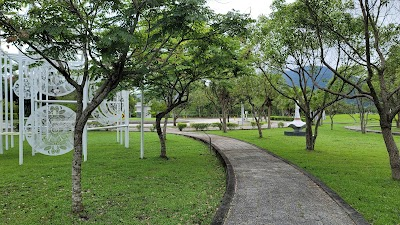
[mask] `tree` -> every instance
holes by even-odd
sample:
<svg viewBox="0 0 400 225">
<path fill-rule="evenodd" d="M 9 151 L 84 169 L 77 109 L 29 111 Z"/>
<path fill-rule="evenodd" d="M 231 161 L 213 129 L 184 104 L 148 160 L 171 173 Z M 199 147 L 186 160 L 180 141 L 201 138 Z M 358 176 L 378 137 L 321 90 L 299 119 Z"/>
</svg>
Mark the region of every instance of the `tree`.
<svg viewBox="0 0 400 225">
<path fill-rule="evenodd" d="M 390 88 L 392 89 L 397 86 L 400 86 L 400 66 L 398 62 L 400 61 L 400 47 L 396 45 L 392 46 L 388 55 L 387 66 L 387 74 L 392 74 L 394 75 L 390 77 L 390 82 L 389 84 L 394 86 Z M 400 92 L 399 94 L 398 92 L 394 94 L 394 98 L 390 99 L 394 102 L 390 103 L 394 105 L 396 104 L 396 100 L 400 99 Z M 400 128 L 400 112 L 397 113 L 397 119 L 395 116 L 396 126 L 398 128 Z"/>
<path fill-rule="evenodd" d="M 337 79 L 333 79 L 329 80 L 326 78 L 329 71 L 322 67 L 318 58 L 319 50 L 312 36 L 312 31 L 309 27 L 303 26 L 298 22 L 305 19 L 302 12 L 305 8 L 300 3 L 284 4 L 280 1 L 274 1 L 274 10 L 269 18 L 264 17 L 260 18 L 255 36 L 256 44 L 255 54 L 259 55 L 259 60 L 256 64 L 258 68 L 265 76 L 274 89 L 283 96 L 292 100 L 293 104 L 297 102 L 306 119 L 306 150 L 314 150 L 315 144 L 318 134 L 318 130 L 324 109 L 340 99 L 339 97 L 329 98 L 329 93 L 319 94 L 318 88 L 312 81 L 323 83 L 328 88 L 332 87 L 337 83 Z M 276 82 L 276 77 L 283 76 L 286 81 Z M 314 104 L 318 98 L 318 104 Z M 339 85 L 339 89 L 344 87 Z"/>
<path fill-rule="evenodd" d="M 83 129 L 92 111 L 125 79 L 141 80 L 144 74 L 148 73 L 153 67 L 163 48 L 169 48 L 171 53 L 183 42 L 191 38 L 193 26 L 205 20 L 208 9 L 203 6 L 206 1 L 196 0 L 177 1 L 173 0 L 156 1 L 150 0 L 120 1 L 106 1 L 102 0 L 90 1 L 45 1 L 12 0 L 0 3 L 0 27 L 3 37 L 25 54 L 35 56 L 39 60 L 44 60 L 56 69 L 76 90 L 77 108 L 74 135 L 74 150 L 72 164 L 72 212 L 79 214 L 84 212 L 81 184 L 82 144 Z M 84 107 L 83 102 L 86 80 L 93 79 L 101 79 L 101 83 L 88 105 Z M 82 57 L 83 65 L 79 72 L 83 77 L 82 82 L 76 82 L 72 77 L 74 72 L 67 61 L 77 60 Z M 164 60 L 164 64 L 168 64 L 168 60 Z M 32 51 L 27 53 L 26 48 Z M 30 48 L 19 47 L 23 45 Z"/>
<path fill-rule="evenodd" d="M 271 116 L 271 110 L 272 102 L 275 96 L 274 97 L 275 92 L 268 82 L 264 76 L 260 74 L 261 75 L 253 75 L 243 76 L 236 79 L 235 86 L 236 95 L 241 99 L 248 102 L 250 104 L 253 116 L 256 123 L 258 129 L 259 137 L 262 138 L 262 134 L 261 123 L 262 116 L 266 108 L 268 108 L 268 121 Z"/>
<path fill-rule="evenodd" d="M 250 20 L 244 15 L 233 12 L 223 15 L 216 16 L 216 24 L 209 25 L 205 23 L 199 25 L 192 29 L 195 34 L 193 40 L 188 41 L 180 46 L 171 53 L 165 48 L 164 53 L 158 60 L 162 65 L 165 59 L 169 59 L 169 64 L 162 67 L 158 67 L 153 73 L 149 73 L 146 78 L 146 84 L 153 93 L 165 102 L 166 110 L 159 111 L 156 116 L 156 129 L 159 137 L 161 149 L 160 157 L 167 158 L 166 145 L 165 141 L 166 129 L 161 130 L 160 120 L 173 110 L 182 105 L 188 102 L 190 93 L 194 82 L 206 79 L 215 78 L 226 76 L 225 73 L 219 74 L 214 72 L 216 68 L 222 68 L 226 69 L 227 58 L 233 58 L 239 47 L 237 38 L 235 36 L 241 34 Z M 232 69 L 238 69 L 234 65 Z M 229 26 L 224 25 L 229 23 Z"/>
<path fill-rule="evenodd" d="M 233 94 L 234 84 L 232 79 L 228 79 L 226 80 L 213 80 L 209 85 L 206 90 L 207 97 L 209 101 L 211 101 L 217 111 L 219 112 L 222 131 L 225 133 L 227 132 L 227 121 L 229 113 L 229 109 L 231 108 L 231 105 L 235 104 L 237 99 L 235 95 Z"/>
<path fill-rule="evenodd" d="M 364 97 L 372 101 L 378 112 L 380 119 L 380 125 L 383 137 L 389 157 L 390 165 L 393 179 L 400 180 L 400 160 L 398 147 L 393 137 L 391 129 L 393 120 L 400 110 L 399 99 L 396 99 L 400 91 L 400 87 L 398 83 L 393 81 L 397 75 L 389 68 L 388 60 L 391 50 L 397 46 L 400 35 L 399 32 L 399 23 L 393 17 L 399 13 L 399 1 L 364 0 L 344 2 L 340 1 L 325 1 L 303 0 L 301 2 L 307 9 L 310 18 L 305 22 L 310 24 L 315 33 L 315 39 L 319 46 L 320 50 L 320 58 L 323 64 L 333 71 L 336 78 L 341 80 L 358 91 L 358 93 L 349 95 L 342 93 L 334 92 L 337 94 L 350 98 Z M 365 72 L 365 86 L 354 80 L 345 73 L 345 70 L 339 70 L 338 67 L 353 67 L 358 66 L 363 68 Z M 335 56 L 333 61 L 331 55 Z"/>
</svg>

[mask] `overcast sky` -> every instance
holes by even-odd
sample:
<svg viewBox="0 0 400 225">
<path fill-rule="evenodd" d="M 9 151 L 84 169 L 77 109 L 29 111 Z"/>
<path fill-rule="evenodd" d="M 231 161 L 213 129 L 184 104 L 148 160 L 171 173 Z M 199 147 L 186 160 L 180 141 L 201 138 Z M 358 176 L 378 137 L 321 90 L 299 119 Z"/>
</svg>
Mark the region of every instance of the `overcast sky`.
<svg viewBox="0 0 400 225">
<path fill-rule="evenodd" d="M 225 13 L 233 9 L 240 11 L 242 13 L 250 13 L 251 17 L 255 19 L 260 15 L 262 14 L 267 15 L 271 12 L 270 7 L 271 3 L 272 5 L 273 0 L 207 0 L 207 3 L 211 9 L 218 13 Z"/>
</svg>

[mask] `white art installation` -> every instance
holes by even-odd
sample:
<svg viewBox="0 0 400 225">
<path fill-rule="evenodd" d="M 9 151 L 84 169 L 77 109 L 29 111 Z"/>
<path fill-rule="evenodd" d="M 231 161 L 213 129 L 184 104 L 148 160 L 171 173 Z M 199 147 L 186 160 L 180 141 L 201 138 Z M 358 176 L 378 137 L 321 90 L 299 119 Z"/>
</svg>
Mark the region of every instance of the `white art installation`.
<svg viewBox="0 0 400 225">
<path fill-rule="evenodd" d="M 23 87 L 22 87 L 24 95 L 23 98 L 26 99 L 30 99 L 32 95 L 32 91 L 31 89 L 32 87 L 31 80 L 27 78 L 24 78 L 23 81 Z M 19 79 L 14 83 L 13 88 L 13 90 L 16 95 L 16 96 L 20 97 L 19 88 L 21 82 Z M 33 95 L 37 94 L 37 92 L 35 93 L 33 93 Z"/>
<path fill-rule="evenodd" d="M 41 88 L 41 92 L 46 95 L 55 97 L 60 96 L 64 96 L 73 92 L 76 89 L 70 84 L 69 84 L 63 76 L 59 74 L 54 71 L 50 71 L 50 72 L 46 74 L 42 74 L 40 77 Z M 78 78 L 79 79 L 74 79 L 77 80 L 82 80 Z"/>
<path fill-rule="evenodd" d="M 103 125 L 114 125 L 120 121 L 124 116 L 124 104 L 125 100 L 123 94 L 123 92 L 118 92 L 110 99 L 106 99 L 93 111 L 91 115 L 95 118 L 97 122 L 101 123 Z M 91 100 L 95 91 L 96 87 L 96 85 L 91 85 L 90 89 L 89 90 L 89 99 Z"/>
<path fill-rule="evenodd" d="M 6 93 L 0 96 L 0 107 L 0 118 L 4 118 L 0 123 L 0 155 L 4 153 L 4 146 L 6 150 L 14 147 L 14 135 L 19 135 L 19 164 L 23 164 L 23 141 L 25 137 L 32 149 L 32 155 L 39 153 L 52 156 L 61 155 L 70 152 L 73 148 L 73 135 L 76 115 L 74 111 L 63 104 L 67 104 L 76 103 L 76 100 L 53 100 L 54 97 L 65 96 L 71 93 L 75 90 L 73 86 L 67 82 L 65 78 L 51 67 L 47 62 L 41 62 L 39 66 L 30 66 L 38 62 L 21 54 L 10 54 L 0 49 L 0 80 L 0 93 Z M 129 93 L 126 91 L 122 91 L 115 94 L 113 98 L 102 102 L 99 107 L 95 109 L 92 115 L 94 119 L 105 126 L 101 127 L 90 128 L 89 130 L 109 128 L 117 129 L 117 139 L 122 145 L 125 138 L 125 147 L 129 148 L 129 118 L 124 116 L 129 114 Z M 18 132 L 14 132 L 13 107 L 13 92 L 19 98 L 18 102 L 18 112 L 19 118 Z M 89 81 L 85 86 L 83 103 L 84 107 L 92 97 L 93 93 L 89 92 Z M 83 150 L 84 160 L 87 161 L 87 127 L 86 125 L 83 136 Z M 25 110 L 25 100 L 30 100 L 31 104 L 30 108 L 31 113 L 28 118 L 24 118 Z M 82 62 L 76 61 L 74 62 L 69 62 L 68 66 L 73 69 L 79 69 L 83 66 Z M 74 78 L 77 83 L 82 82 L 82 77 L 78 76 Z M 95 84 L 90 90 L 94 91 Z M 12 68 L 18 68 L 15 72 Z M 14 78 L 19 78 L 15 82 Z M 125 136 L 121 135 L 125 131 Z M 3 137 L 5 141 L 3 144 Z"/>
<path fill-rule="evenodd" d="M 28 118 L 25 125 L 25 136 L 28 142 L 36 152 L 48 155 L 55 156 L 65 154 L 73 149 L 73 139 L 74 123 L 76 115 L 74 111 L 67 107 L 56 104 L 49 104 L 41 107 L 31 114 Z"/>
</svg>

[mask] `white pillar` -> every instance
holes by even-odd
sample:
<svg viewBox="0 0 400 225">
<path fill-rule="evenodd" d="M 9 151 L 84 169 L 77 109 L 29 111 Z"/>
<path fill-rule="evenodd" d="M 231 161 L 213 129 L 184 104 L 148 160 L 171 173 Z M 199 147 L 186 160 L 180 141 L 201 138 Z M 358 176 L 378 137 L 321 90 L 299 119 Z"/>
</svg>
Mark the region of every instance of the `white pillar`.
<svg viewBox="0 0 400 225">
<path fill-rule="evenodd" d="M 3 96 L 4 95 L 0 94 L 0 154 L 2 154 L 4 153 L 3 148 L 3 115 Z M 0 93 L 3 93 L 2 82 L 4 74 L 3 75 L 2 70 L 0 70 Z M 3 58 L 5 59 L 4 55 L 2 54 L 0 54 L 0 67 L 1 69 L 3 65 L 2 64 Z"/>
<path fill-rule="evenodd" d="M 140 140 L 141 138 L 140 145 L 140 158 L 143 159 L 144 157 L 144 103 L 143 105 L 144 99 L 144 89 L 142 86 L 141 91 L 141 123 L 141 129 Z"/>
<path fill-rule="evenodd" d="M 12 75 L 12 67 L 11 60 L 5 59 L 7 63 L 8 60 L 9 79 L 9 84 L 10 102 L 10 123 L 11 141 L 11 148 L 14 148 L 14 134 L 13 136 L 14 128 L 14 124 L 13 113 L 14 115 L 13 106 L 13 92 Z M 7 68 L 5 65 L 5 69 Z"/>
<path fill-rule="evenodd" d="M 23 163 L 23 146 L 24 126 L 24 100 L 23 89 L 23 85 L 20 84 L 19 87 L 19 94 L 20 92 L 19 101 L 19 165 L 22 165 Z M 24 77 L 23 72 L 22 54 L 19 51 L 18 67 L 19 75 L 19 79 L 21 83 Z"/>
<path fill-rule="evenodd" d="M 5 131 L 8 132 L 9 132 L 8 127 L 9 129 L 9 113 L 8 108 L 9 110 L 8 93 L 8 82 L 7 71 L 5 70 L 4 84 L 4 94 L 5 92 L 4 101 L 5 120 Z M 6 132 L 5 139 L 5 149 L 8 150 L 9 148 L 9 136 Z M 8 67 L 7 62 L 9 60 L 5 59 L 4 63 L 4 67 L 6 68 Z M 19 69 L 20 71 L 22 70 L 20 69 Z"/>
<path fill-rule="evenodd" d="M 126 124 L 125 131 L 125 148 L 129 148 L 129 114 L 129 92 L 127 91 L 123 91 L 122 93 L 124 101 L 124 112 L 125 126 Z"/>
</svg>

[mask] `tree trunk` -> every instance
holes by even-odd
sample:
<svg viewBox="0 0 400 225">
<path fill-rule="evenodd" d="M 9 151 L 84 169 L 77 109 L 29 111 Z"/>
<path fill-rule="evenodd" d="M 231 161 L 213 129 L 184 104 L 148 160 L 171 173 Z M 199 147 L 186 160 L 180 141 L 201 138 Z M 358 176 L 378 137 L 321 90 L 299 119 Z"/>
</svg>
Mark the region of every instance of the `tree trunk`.
<svg viewBox="0 0 400 225">
<path fill-rule="evenodd" d="M 222 129 L 223 133 L 227 133 L 227 111 L 224 107 L 222 110 Z"/>
<path fill-rule="evenodd" d="M 79 214 L 83 212 L 84 208 L 82 198 L 81 176 L 82 154 L 82 147 L 83 125 L 77 123 L 75 126 L 74 137 L 74 150 L 72 164 L 72 212 L 75 214 Z"/>
<path fill-rule="evenodd" d="M 168 118 L 169 116 L 167 115 L 169 114 L 165 115 L 164 119 L 163 134 L 164 140 L 167 140 L 167 132 Z"/>
<path fill-rule="evenodd" d="M 306 117 L 306 150 L 313 151 L 315 143 L 314 142 L 315 140 L 313 136 L 312 125 L 312 119 L 308 117 Z"/>
<path fill-rule="evenodd" d="M 360 114 L 360 123 L 361 133 L 364 134 L 366 133 L 366 129 L 365 116 L 365 112 L 361 111 L 363 112 L 360 111 L 359 116 Z"/>
<path fill-rule="evenodd" d="M 351 114 L 348 114 L 354 121 L 355 124 L 357 121 L 352 113 L 349 113 Z"/>
<path fill-rule="evenodd" d="M 164 115 L 159 113 L 159 114 L 156 115 L 156 128 L 160 143 L 161 148 L 160 153 L 160 157 L 163 158 L 168 159 L 166 152 L 166 146 L 164 137 L 161 126 L 161 119 L 162 119 Z"/>
<path fill-rule="evenodd" d="M 393 136 L 391 129 L 391 121 L 387 122 L 381 120 L 381 128 L 384 141 L 388 152 L 390 164 L 391 168 L 392 178 L 396 180 L 400 180 L 400 164 L 399 151 Z"/>
<path fill-rule="evenodd" d="M 333 116 L 331 114 L 330 117 L 331 122 L 330 125 L 332 131 L 333 129 L 333 124 L 334 124 L 333 120 Z"/>
<path fill-rule="evenodd" d="M 261 116 L 260 112 L 257 112 L 255 107 L 253 103 L 250 100 L 249 102 L 252 107 L 252 111 L 253 117 L 256 123 L 258 131 L 259 137 L 260 138 L 264 137 L 263 136 L 260 122 L 260 118 Z M 258 117 L 259 115 L 260 117 Z"/>
<path fill-rule="evenodd" d="M 173 126 L 176 127 L 177 125 L 177 123 L 178 115 L 174 114 L 173 117 Z"/>
<path fill-rule="evenodd" d="M 262 138 L 263 136 L 261 125 L 260 121 L 258 120 L 260 119 L 256 119 L 256 122 L 258 130 L 259 138 Z"/>
<path fill-rule="evenodd" d="M 267 117 L 268 129 L 271 129 L 271 121 L 272 107 L 271 105 L 268 105 L 267 114 L 268 114 Z"/>
<path fill-rule="evenodd" d="M 400 111 L 397 115 L 396 126 L 396 128 L 400 128 Z"/>
</svg>

